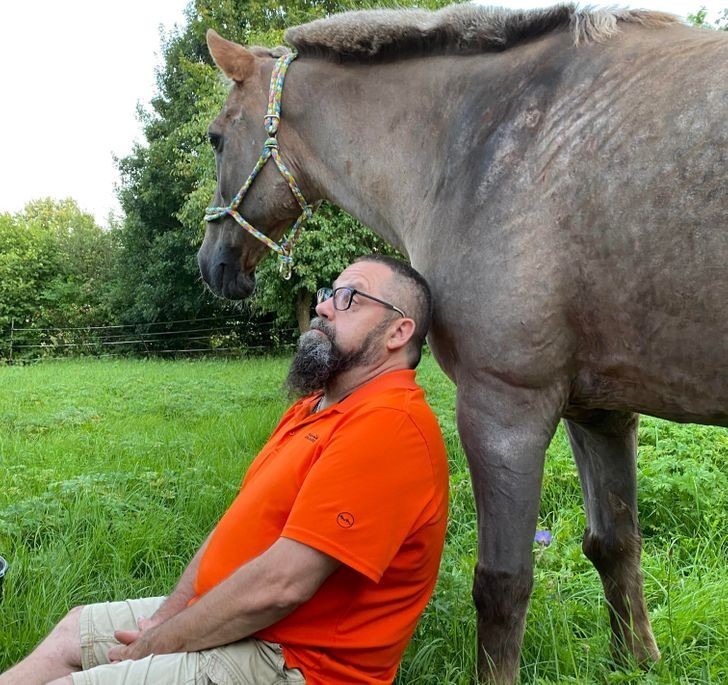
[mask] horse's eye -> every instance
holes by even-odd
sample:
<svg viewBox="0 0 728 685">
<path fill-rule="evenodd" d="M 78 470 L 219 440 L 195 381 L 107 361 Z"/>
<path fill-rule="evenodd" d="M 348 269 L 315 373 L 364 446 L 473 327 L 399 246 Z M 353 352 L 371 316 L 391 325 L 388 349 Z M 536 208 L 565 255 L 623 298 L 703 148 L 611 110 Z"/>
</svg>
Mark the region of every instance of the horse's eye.
<svg viewBox="0 0 728 685">
<path fill-rule="evenodd" d="M 217 133 L 212 132 L 208 132 L 208 138 L 210 143 L 214 150 L 218 153 L 222 151 L 223 143 L 223 136 Z"/>
</svg>

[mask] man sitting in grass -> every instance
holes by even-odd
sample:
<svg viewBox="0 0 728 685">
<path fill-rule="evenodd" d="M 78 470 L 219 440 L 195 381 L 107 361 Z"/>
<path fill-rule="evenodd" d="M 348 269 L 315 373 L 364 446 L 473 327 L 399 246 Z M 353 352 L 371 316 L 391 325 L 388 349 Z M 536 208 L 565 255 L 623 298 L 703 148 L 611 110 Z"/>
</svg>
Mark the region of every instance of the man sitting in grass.
<svg viewBox="0 0 728 685">
<path fill-rule="evenodd" d="M 414 378 L 431 315 L 431 297 L 425 280 L 408 265 L 378 255 L 361 258 L 342 272 L 332 288 L 321 288 L 311 330 L 302 335 L 288 375 L 288 386 L 303 397 L 289 409 L 248 471 L 239 494 L 195 555 L 169 597 L 74 607 L 30 656 L 0 677 L 0 685 L 26 685 L 51 682 L 55 685 L 231 683 L 390 683 L 393 679 L 400 659 L 435 585 L 445 534 L 448 484 L 446 454 L 438 424 Z"/>
</svg>

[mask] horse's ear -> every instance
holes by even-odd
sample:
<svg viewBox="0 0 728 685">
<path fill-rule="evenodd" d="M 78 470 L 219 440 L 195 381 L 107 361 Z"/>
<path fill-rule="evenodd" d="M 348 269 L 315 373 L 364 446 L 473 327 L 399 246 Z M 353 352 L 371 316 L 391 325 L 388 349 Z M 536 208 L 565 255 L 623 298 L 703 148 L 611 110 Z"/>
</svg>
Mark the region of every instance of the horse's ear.
<svg viewBox="0 0 728 685">
<path fill-rule="evenodd" d="M 214 61 L 227 77 L 237 82 L 241 82 L 252 74 L 254 59 L 253 54 L 240 45 L 222 38 L 214 29 L 207 29 L 206 38 L 209 51 Z"/>
</svg>

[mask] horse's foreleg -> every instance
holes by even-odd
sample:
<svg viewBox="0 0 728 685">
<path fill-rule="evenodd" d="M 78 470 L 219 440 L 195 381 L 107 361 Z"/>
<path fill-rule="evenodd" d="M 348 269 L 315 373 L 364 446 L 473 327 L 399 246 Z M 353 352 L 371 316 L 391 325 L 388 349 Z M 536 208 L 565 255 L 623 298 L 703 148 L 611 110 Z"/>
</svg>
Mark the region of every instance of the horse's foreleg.
<svg viewBox="0 0 728 685">
<path fill-rule="evenodd" d="M 532 587 L 532 561 L 533 537 L 537 521 L 545 451 L 552 437 L 560 416 L 560 401 L 555 392 L 540 392 L 518 388 L 467 386 L 458 386 L 458 427 L 470 467 L 478 518 L 478 560 L 475 571 L 473 595 L 478 614 L 478 672 L 481 682 L 507 684 L 516 682 L 527 607 Z"/>
<path fill-rule="evenodd" d="M 659 659 L 660 655 L 652 633 L 643 593 L 643 579 L 640 566 L 642 538 L 638 523 L 636 491 L 636 462 L 638 415 L 630 412 L 596 411 L 576 421 L 570 420 L 565 422 L 582 484 L 588 526 L 583 537 L 583 550 L 600 574 L 608 604 L 613 637 L 612 645 L 615 658 L 621 660 L 626 652 L 631 653 L 640 664 L 647 664 Z"/>
</svg>

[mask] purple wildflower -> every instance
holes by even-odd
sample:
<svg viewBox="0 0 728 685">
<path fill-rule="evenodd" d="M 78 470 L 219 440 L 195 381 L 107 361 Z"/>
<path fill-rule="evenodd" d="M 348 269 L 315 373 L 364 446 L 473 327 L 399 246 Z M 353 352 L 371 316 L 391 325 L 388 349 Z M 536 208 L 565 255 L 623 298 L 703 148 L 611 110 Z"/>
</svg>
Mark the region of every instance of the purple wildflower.
<svg viewBox="0 0 728 685">
<path fill-rule="evenodd" d="M 549 546 L 552 541 L 552 537 L 551 533 L 547 530 L 538 530 L 535 535 L 534 542 L 545 547 Z"/>
</svg>

